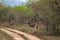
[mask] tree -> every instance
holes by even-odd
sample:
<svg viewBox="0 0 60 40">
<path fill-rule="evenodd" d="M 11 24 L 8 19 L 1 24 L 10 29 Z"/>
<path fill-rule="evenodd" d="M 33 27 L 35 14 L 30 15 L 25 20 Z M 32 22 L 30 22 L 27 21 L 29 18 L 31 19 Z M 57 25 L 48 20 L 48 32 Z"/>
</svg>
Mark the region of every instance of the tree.
<svg viewBox="0 0 60 40">
<path fill-rule="evenodd" d="M 60 0 L 55 0 L 50 3 L 50 7 L 53 12 L 54 15 L 52 17 L 53 22 L 52 20 L 53 24 L 53 26 L 52 30 L 54 33 L 55 34 L 59 34 L 60 32 L 59 31 L 60 27 L 59 29 L 60 23 L 60 15 L 59 17 L 60 13 L 60 8 L 59 3 L 60 5 Z"/>
<path fill-rule="evenodd" d="M 31 8 L 32 8 L 34 13 L 39 15 L 40 18 L 39 19 L 42 19 L 43 24 L 46 26 L 47 33 L 49 29 L 50 31 L 52 32 L 50 33 L 56 34 L 57 32 L 57 28 L 55 28 L 59 25 L 59 21 L 60 17 L 59 16 L 60 12 L 60 8 L 59 3 L 60 5 L 59 1 L 60 2 L 59 0 L 41 0 L 34 3 L 31 3 Z M 48 28 L 52 28 L 50 29 Z M 41 21 L 42 20 L 40 20 L 40 21 Z"/>
</svg>

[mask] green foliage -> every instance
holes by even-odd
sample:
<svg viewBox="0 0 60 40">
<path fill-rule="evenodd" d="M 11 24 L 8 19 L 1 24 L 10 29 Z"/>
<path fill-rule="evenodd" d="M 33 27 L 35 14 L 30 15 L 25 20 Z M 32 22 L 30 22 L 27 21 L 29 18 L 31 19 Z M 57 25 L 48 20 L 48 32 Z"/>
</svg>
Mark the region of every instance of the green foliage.
<svg viewBox="0 0 60 40">
<path fill-rule="evenodd" d="M 32 13 L 32 9 L 30 8 L 28 8 L 24 6 L 16 6 L 15 9 L 17 11 L 22 11 L 26 16 L 30 16 L 34 13 Z"/>
</svg>

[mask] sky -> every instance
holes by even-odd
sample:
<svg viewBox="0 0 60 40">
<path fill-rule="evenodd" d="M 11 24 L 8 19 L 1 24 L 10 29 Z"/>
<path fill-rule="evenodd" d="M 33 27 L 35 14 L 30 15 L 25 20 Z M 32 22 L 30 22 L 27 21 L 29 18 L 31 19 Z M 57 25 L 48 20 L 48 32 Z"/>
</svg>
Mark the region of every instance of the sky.
<svg viewBox="0 0 60 40">
<path fill-rule="evenodd" d="M 26 4 L 24 3 L 28 1 L 26 0 L 0 0 L 0 2 L 2 2 L 6 4 L 6 5 L 15 6 L 21 5 L 21 3 Z"/>
</svg>

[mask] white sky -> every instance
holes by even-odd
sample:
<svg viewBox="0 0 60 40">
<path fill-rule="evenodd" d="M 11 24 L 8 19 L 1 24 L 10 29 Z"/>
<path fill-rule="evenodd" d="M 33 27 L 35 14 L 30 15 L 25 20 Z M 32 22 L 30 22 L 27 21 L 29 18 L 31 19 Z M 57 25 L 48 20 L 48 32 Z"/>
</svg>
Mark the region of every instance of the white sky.
<svg viewBox="0 0 60 40">
<path fill-rule="evenodd" d="M 1 1 L 8 5 L 12 6 L 16 6 L 22 4 L 20 3 L 24 3 L 28 1 L 26 0 L 0 0 Z"/>
</svg>

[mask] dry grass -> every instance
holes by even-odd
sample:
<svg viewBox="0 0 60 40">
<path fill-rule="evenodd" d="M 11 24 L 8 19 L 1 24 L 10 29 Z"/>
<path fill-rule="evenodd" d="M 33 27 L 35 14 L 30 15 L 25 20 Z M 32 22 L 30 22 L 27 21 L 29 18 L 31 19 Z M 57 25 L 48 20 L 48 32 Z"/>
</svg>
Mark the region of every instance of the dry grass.
<svg viewBox="0 0 60 40">
<path fill-rule="evenodd" d="M 32 34 L 44 40 L 60 40 L 60 37 L 54 36 L 47 36 L 45 35 L 46 33 L 45 27 L 41 26 L 40 26 L 38 30 L 35 28 L 30 27 L 27 25 L 23 25 L 19 26 L 10 26 L 11 28 L 19 30 L 25 32 Z"/>
<path fill-rule="evenodd" d="M 46 40 L 60 40 L 60 36 L 45 36 Z"/>
</svg>

